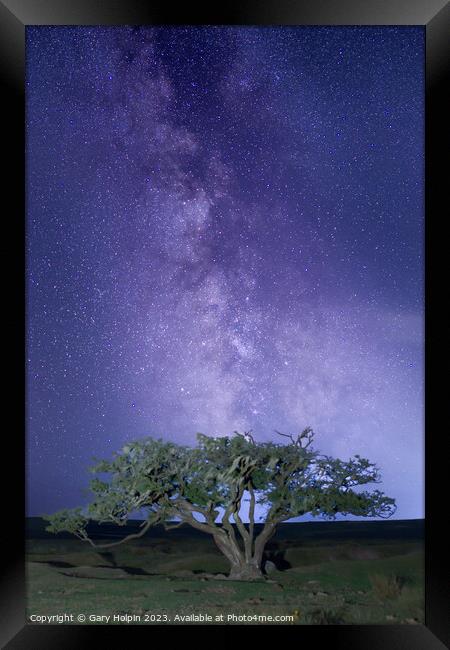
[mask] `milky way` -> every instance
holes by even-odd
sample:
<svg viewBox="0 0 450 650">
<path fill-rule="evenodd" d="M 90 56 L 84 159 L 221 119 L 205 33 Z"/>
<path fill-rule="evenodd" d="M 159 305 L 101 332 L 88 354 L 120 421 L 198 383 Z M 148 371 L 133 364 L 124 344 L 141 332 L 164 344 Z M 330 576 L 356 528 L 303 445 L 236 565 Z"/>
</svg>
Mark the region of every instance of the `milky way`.
<svg viewBox="0 0 450 650">
<path fill-rule="evenodd" d="M 127 441 L 150 435 L 193 445 L 197 431 L 215 436 L 250 429 L 257 440 L 277 439 L 274 429 L 293 434 L 311 425 L 316 432 L 316 448 L 346 459 L 357 452 L 380 465 L 384 491 L 398 500 L 398 518 L 423 517 L 423 418 L 424 34 L 422 28 L 300 28 L 195 27 L 177 28 L 28 27 L 27 34 L 27 430 L 28 512 L 33 515 L 83 503 L 93 457 L 109 457 Z"/>
</svg>

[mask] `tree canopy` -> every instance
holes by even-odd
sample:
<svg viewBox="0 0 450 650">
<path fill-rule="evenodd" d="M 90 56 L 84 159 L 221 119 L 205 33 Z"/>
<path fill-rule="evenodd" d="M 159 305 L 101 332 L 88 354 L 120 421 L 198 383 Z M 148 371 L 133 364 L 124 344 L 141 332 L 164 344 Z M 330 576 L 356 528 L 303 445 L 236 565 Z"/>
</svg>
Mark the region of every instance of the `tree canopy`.
<svg viewBox="0 0 450 650">
<path fill-rule="evenodd" d="M 128 444 L 110 460 L 99 461 L 90 469 L 96 476 L 89 485 L 94 498 L 87 507 L 61 511 L 45 517 L 49 522 L 48 530 L 55 533 L 67 531 L 95 546 L 105 548 L 143 535 L 152 525 L 163 524 L 167 529 L 186 524 L 212 535 L 218 547 L 231 563 L 230 577 L 238 579 L 262 578 L 263 551 L 266 544 L 281 522 L 308 514 L 333 518 L 338 514 L 349 514 L 364 517 L 390 517 L 395 510 L 395 501 L 378 490 L 363 490 L 364 485 L 380 483 L 379 469 L 374 464 L 358 455 L 345 461 L 321 454 L 313 449 L 313 431 L 308 428 L 295 437 L 283 434 L 285 442 L 256 442 L 250 432 L 227 437 L 210 437 L 198 433 L 196 446 L 192 447 L 149 437 Z M 85 529 L 90 520 L 113 523 L 124 527 L 132 513 L 141 510 L 147 511 L 147 518 L 139 532 L 112 544 L 96 545 L 89 537 Z M 265 514 L 263 526 L 255 528 L 255 514 L 258 503 Z M 248 500 L 248 523 L 241 519 L 241 510 L 244 500 Z"/>
</svg>

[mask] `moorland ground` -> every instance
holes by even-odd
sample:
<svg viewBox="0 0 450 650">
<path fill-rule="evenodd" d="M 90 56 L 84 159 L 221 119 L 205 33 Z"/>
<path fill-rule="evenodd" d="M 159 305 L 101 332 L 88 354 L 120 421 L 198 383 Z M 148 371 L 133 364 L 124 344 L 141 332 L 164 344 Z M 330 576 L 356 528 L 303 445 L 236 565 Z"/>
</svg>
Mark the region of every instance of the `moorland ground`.
<svg viewBox="0 0 450 650">
<path fill-rule="evenodd" d="M 186 526 L 167 532 L 158 526 L 150 530 L 143 538 L 100 552 L 76 538 L 45 533 L 45 522 L 38 518 L 30 518 L 27 523 L 27 615 L 45 616 L 66 613 L 105 616 L 117 614 L 136 614 L 144 624 L 165 622 L 158 615 L 165 615 L 169 624 L 192 622 L 174 618 L 198 614 L 215 616 L 224 614 L 223 623 L 243 623 L 238 620 L 227 620 L 229 615 L 292 616 L 291 620 L 278 624 L 420 624 L 424 622 L 424 565 L 423 520 L 368 522 L 308 522 L 281 525 L 276 535 L 268 544 L 265 554 L 267 578 L 264 582 L 242 582 L 227 580 L 228 564 L 209 536 Z M 136 531 L 139 522 L 131 522 L 125 530 L 110 526 L 92 526 L 90 533 L 97 543 Z"/>
</svg>

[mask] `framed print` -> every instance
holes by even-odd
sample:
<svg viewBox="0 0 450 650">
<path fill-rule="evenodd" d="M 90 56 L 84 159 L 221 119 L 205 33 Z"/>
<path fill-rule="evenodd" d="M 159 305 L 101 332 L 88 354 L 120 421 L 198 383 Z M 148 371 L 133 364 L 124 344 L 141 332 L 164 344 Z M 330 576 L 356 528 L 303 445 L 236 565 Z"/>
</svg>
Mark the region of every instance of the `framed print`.
<svg viewBox="0 0 450 650">
<path fill-rule="evenodd" d="M 219 626 L 228 635 L 236 628 L 275 627 L 289 639 L 299 625 L 310 641 L 339 641 L 345 648 L 443 648 L 448 641 L 441 489 L 430 477 L 444 475 L 443 457 L 430 433 L 438 392 L 430 390 L 432 347 L 438 333 L 428 310 L 438 270 L 429 252 L 444 170 L 437 157 L 443 149 L 445 66 L 448 60 L 448 6 L 441 0 L 427 3 L 387 2 L 262 3 L 175 12 L 160 4 L 2 1 L 2 74 L 7 95 L 8 173 L 6 186 L 15 209 L 6 278 L 13 277 L 10 390 L 25 424 L 6 436 L 15 475 L 7 480 L 9 550 L 3 586 L 2 640 L 5 648 L 78 647 L 98 638 L 109 625 L 124 640 L 151 625 L 151 633 Z"/>
</svg>

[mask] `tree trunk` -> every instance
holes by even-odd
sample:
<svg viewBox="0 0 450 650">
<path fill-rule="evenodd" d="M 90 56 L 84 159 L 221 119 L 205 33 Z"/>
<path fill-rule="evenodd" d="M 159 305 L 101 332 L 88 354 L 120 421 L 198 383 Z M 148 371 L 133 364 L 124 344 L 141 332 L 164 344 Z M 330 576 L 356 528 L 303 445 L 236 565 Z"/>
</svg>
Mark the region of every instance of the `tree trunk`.
<svg viewBox="0 0 450 650">
<path fill-rule="evenodd" d="M 261 560 L 258 561 L 256 557 L 246 558 L 245 554 L 232 539 L 224 535 L 215 535 L 214 539 L 218 548 L 225 556 L 229 560 L 231 569 L 230 570 L 229 578 L 235 580 L 259 580 L 264 578 L 261 568 Z"/>
<path fill-rule="evenodd" d="M 243 561 L 242 563 L 238 564 L 231 564 L 231 570 L 229 576 L 229 580 L 241 580 L 246 581 L 261 580 L 265 578 L 260 567 L 256 563 L 252 561 L 248 562 Z"/>
</svg>

